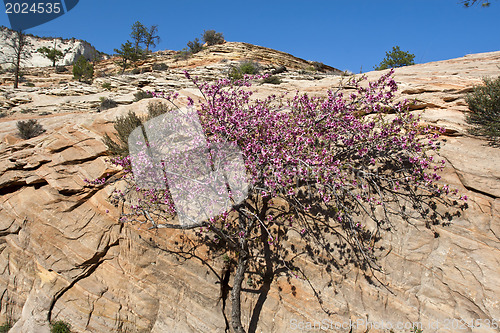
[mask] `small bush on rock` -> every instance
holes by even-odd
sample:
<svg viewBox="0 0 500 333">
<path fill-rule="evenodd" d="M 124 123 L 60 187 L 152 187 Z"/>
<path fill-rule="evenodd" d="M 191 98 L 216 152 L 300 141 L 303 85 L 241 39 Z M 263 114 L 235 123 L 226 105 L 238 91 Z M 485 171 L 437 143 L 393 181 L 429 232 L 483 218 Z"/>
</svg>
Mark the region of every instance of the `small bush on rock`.
<svg viewBox="0 0 500 333">
<path fill-rule="evenodd" d="M 159 102 L 150 102 L 147 107 L 148 111 L 148 115 L 144 117 L 139 117 L 131 110 L 127 115 L 118 117 L 114 122 L 115 135 L 118 141 L 113 140 L 107 133 L 102 140 L 107 147 L 110 154 L 114 156 L 127 156 L 129 152 L 128 145 L 128 138 L 131 132 L 136 128 L 143 125 L 147 121 L 171 110 L 166 104 Z"/>
<path fill-rule="evenodd" d="M 219 44 L 223 44 L 225 42 L 224 38 L 223 33 L 217 32 L 214 30 L 205 30 L 203 34 L 203 41 L 207 43 L 208 46 Z"/>
<path fill-rule="evenodd" d="M 110 90 L 111 88 L 111 84 L 110 82 L 106 82 L 101 85 L 101 86 L 103 89 Z"/>
<path fill-rule="evenodd" d="M 228 74 L 228 78 L 232 80 L 240 80 L 243 78 L 243 74 L 239 71 L 238 67 L 230 67 L 229 70 Z"/>
<path fill-rule="evenodd" d="M 128 153 L 128 137 L 133 130 L 142 124 L 141 120 L 133 111 L 129 111 L 127 115 L 118 117 L 114 122 L 114 127 L 118 141 L 119 142 L 115 142 L 107 133 L 102 140 L 107 147 L 109 152 L 113 155 L 126 156 Z"/>
<path fill-rule="evenodd" d="M 197 53 L 203 50 L 203 46 L 200 42 L 198 38 L 195 38 L 194 41 L 189 41 L 187 44 L 190 53 L 193 54 Z"/>
<path fill-rule="evenodd" d="M 92 81 L 93 76 L 94 72 L 94 68 L 93 65 L 82 56 L 80 56 L 73 66 L 73 75 L 75 79 L 85 82 Z"/>
<path fill-rule="evenodd" d="M 240 64 L 239 69 L 243 74 L 247 74 L 251 75 L 258 74 L 259 70 L 260 72 L 260 67 L 258 63 L 249 61 L 248 61 Z"/>
<path fill-rule="evenodd" d="M 147 98 L 152 98 L 152 95 L 144 91 L 140 90 L 134 94 L 135 99 L 134 100 L 134 101 L 138 101 Z"/>
<path fill-rule="evenodd" d="M 117 104 L 115 100 L 109 98 L 101 97 L 100 99 L 101 103 L 100 106 L 100 110 L 104 110 L 113 108 L 117 106 Z"/>
<path fill-rule="evenodd" d="M 260 69 L 260 65 L 256 62 L 248 61 L 244 61 L 237 67 L 231 67 L 229 73 L 229 78 L 233 80 L 239 80 L 243 78 L 245 74 L 250 75 L 254 75 L 259 73 Z"/>
<path fill-rule="evenodd" d="M 57 321 L 53 323 L 52 322 L 50 332 L 53 333 L 71 333 L 70 327 L 71 328 L 70 324 L 63 321 Z"/>
<path fill-rule="evenodd" d="M 181 50 L 174 56 L 177 60 L 187 60 L 191 55 L 191 54 L 188 49 L 189 48 L 185 48 Z"/>
<path fill-rule="evenodd" d="M 263 79 L 263 83 L 276 84 L 281 84 L 282 82 L 280 78 L 276 76 L 272 75 L 273 76 L 269 76 Z"/>
<path fill-rule="evenodd" d="M 17 123 L 18 133 L 21 138 L 26 140 L 40 135 L 41 134 L 45 132 L 45 129 L 43 129 L 42 125 L 38 123 L 38 121 L 34 119 L 30 119 L 32 120 L 24 121 L 18 121 Z"/>
<path fill-rule="evenodd" d="M 147 107 L 148 113 L 148 115 L 146 121 L 168 112 L 171 110 L 165 103 L 159 102 L 149 102 Z"/>
<path fill-rule="evenodd" d="M 312 68 L 314 71 L 318 71 L 322 70 L 322 69 L 325 65 L 321 62 L 315 61 L 313 61 L 311 62 Z"/>
<path fill-rule="evenodd" d="M 486 136 L 492 145 L 500 145 L 500 77 L 493 79 L 483 78 L 484 85 L 475 87 L 473 92 L 467 95 L 466 100 L 467 103 L 471 112 L 466 117 L 466 121 L 473 126 L 469 130 L 471 134 Z"/>
</svg>

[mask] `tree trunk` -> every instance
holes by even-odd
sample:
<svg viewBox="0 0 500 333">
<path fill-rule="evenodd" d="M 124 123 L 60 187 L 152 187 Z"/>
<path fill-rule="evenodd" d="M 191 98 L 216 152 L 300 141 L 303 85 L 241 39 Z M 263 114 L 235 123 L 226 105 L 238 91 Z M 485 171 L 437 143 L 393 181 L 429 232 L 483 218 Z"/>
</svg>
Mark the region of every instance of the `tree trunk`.
<svg viewBox="0 0 500 333">
<path fill-rule="evenodd" d="M 16 54 L 17 60 L 16 58 L 15 73 L 14 88 L 18 88 L 19 80 L 20 67 L 21 53 L 21 49 L 17 55 Z"/>
<path fill-rule="evenodd" d="M 15 69 L 14 88 L 18 88 L 21 62 L 22 58 L 24 54 L 24 50 L 23 50 L 26 43 L 25 36 L 22 32 L 23 31 L 17 31 L 16 34 L 16 41 L 12 44 L 15 52 L 15 57 L 16 57 L 14 65 Z"/>
<path fill-rule="evenodd" d="M 232 308 L 231 312 L 231 316 L 232 326 L 235 333 L 245 333 L 241 320 L 241 289 L 242 283 L 244 279 L 245 273 L 248 267 L 248 259 L 245 254 L 240 254 L 238 259 L 238 263 L 234 278 L 233 286 L 231 294 Z"/>
</svg>

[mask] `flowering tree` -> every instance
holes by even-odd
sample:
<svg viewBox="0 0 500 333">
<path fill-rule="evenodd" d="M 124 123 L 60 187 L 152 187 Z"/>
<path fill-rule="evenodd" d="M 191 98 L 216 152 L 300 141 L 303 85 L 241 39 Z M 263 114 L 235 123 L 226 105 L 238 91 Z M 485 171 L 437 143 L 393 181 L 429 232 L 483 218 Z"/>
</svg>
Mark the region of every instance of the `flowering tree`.
<svg viewBox="0 0 500 333">
<path fill-rule="evenodd" d="M 148 224 L 153 228 L 189 229 L 187 236 L 192 244 L 204 244 L 216 255 L 223 255 L 227 264 L 226 277 L 232 272 L 233 280 L 231 294 L 231 327 L 236 332 L 245 332 L 240 317 L 240 299 L 244 280 L 251 287 L 260 286 L 261 296 L 266 294 L 275 276 L 281 274 L 303 278 L 308 274 L 300 268 L 301 259 L 307 255 L 314 263 L 325 266 L 325 271 L 353 264 L 368 275 L 380 271 L 376 259 L 381 233 L 397 221 L 425 220 L 429 228 L 452 215 L 437 212 L 435 200 L 445 200 L 450 188 L 434 184 L 441 177 L 436 173 L 444 167 L 444 160 L 438 161 L 433 153 L 439 148 L 437 129 L 419 125 L 419 119 L 407 111 L 407 101 L 395 103 L 393 98 L 397 88 L 392 71 L 376 81 L 363 84 L 364 78 L 351 79 L 348 90 L 328 91 L 326 97 L 314 97 L 297 93 L 292 99 L 273 95 L 263 99 L 254 99 L 250 90 L 250 77 L 235 81 L 224 79 L 211 83 L 201 83 L 197 78 L 191 79 L 205 97 L 202 101 L 189 100 L 188 104 L 195 109 L 207 140 L 206 151 L 213 165 L 213 146 L 219 144 L 236 143 L 241 150 L 247 175 L 248 195 L 243 201 L 235 201 L 229 211 L 194 224 L 175 224 L 176 209 L 169 188 L 145 189 L 134 183 L 130 156 L 116 158 L 114 162 L 124 167 L 130 187 L 117 193 L 115 199 L 128 204 L 129 212 L 123 215 L 122 220 L 133 220 Z M 155 93 L 156 97 L 162 97 L 174 103 L 178 95 Z M 248 330 L 255 330 L 257 321 L 253 320 Z M 321 303 L 321 296 L 315 293 Z M 166 174 L 164 181 L 169 182 Z"/>
</svg>

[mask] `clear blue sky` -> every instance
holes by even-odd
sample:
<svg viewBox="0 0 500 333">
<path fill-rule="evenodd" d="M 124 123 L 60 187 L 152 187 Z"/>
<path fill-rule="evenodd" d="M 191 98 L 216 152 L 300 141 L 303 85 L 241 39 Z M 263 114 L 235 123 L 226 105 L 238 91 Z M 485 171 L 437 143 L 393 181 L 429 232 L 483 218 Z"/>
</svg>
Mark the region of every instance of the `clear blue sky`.
<svg viewBox="0 0 500 333">
<path fill-rule="evenodd" d="M 416 55 L 415 61 L 419 63 L 454 58 L 468 54 L 500 50 L 500 0 L 493 0 L 489 8 L 477 7 L 466 9 L 456 0 L 335 0 L 286 1 L 276 0 L 235 1 L 179 0 L 173 1 L 151 0 L 138 1 L 122 0 L 81 0 L 75 8 L 61 17 L 26 31 L 39 36 L 58 36 L 66 38 L 73 37 L 86 40 L 102 52 L 111 53 L 129 38 L 130 27 L 137 19 L 147 26 L 158 24 L 161 41 L 156 50 L 170 49 L 175 50 L 183 49 L 188 41 L 200 36 L 203 30 L 213 29 L 224 33 L 226 40 L 245 42 L 272 48 L 309 60 L 319 61 L 337 68 L 359 72 L 362 65 L 363 71 L 369 71 L 384 58 L 386 52 L 396 45 Z M 4 9 L 0 15 L 0 25 L 11 27 Z"/>
</svg>

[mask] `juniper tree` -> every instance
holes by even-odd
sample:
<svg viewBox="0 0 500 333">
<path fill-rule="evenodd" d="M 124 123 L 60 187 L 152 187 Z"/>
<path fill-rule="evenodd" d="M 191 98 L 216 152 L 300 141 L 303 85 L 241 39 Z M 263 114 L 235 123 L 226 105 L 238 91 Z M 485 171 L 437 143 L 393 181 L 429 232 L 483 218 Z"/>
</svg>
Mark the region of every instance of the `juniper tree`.
<svg viewBox="0 0 500 333">
<path fill-rule="evenodd" d="M 40 53 L 51 61 L 52 61 L 52 67 L 56 67 L 56 62 L 64 57 L 64 53 L 58 50 L 57 50 L 54 45 L 54 48 L 42 47 L 36 50 L 39 54 Z"/>
<path fill-rule="evenodd" d="M 114 49 L 114 50 L 121 59 L 116 63 L 122 67 L 122 73 L 124 72 L 126 68 L 130 65 L 130 63 L 137 61 L 140 57 L 140 55 L 138 54 L 130 41 L 125 42 L 127 43 L 122 44 L 120 49 Z"/>
<path fill-rule="evenodd" d="M 379 65 L 374 67 L 375 70 L 382 70 L 390 68 L 397 68 L 410 65 L 415 65 L 414 61 L 415 55 L 405 51 L 400 50 L 399 46 L 394 46 L 391 52 L 386 52 L 386 56 Z"/>
<path fill-rule="evenodd" d="M 80 55 L 76 61 L 73 65 L 73 69 L 72 70 L 74 79 L 76 79 L 83 82 L 87 82 L 92 81 L 94 73 L 94 68 L 93 64 L 88 61 L 84 56 Z"/>
</svg>

